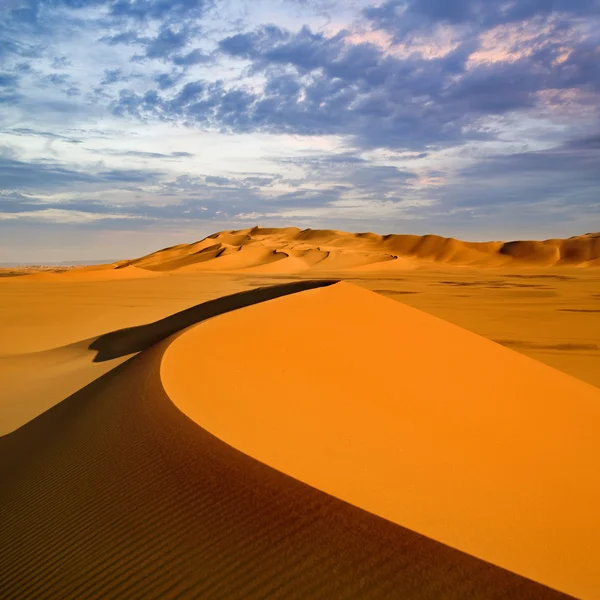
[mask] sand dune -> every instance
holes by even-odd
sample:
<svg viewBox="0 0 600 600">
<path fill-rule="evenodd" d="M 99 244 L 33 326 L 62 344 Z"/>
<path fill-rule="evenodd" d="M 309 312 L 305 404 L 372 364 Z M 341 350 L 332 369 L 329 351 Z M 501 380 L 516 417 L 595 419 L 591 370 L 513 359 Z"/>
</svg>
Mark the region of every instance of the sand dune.
<svg viewBox="0 0 600 600">
<path fill-rule="evenodd" d="M 319 271 L 343 271 L 356 268 L 365 269 L 369 264 L 386 269 L 407 269 L 432 265 L 466 265 L 482 267 L 501 267 L 600 266 L 600 234 L 588 234 L 562 240 L 499 242 L 468 242 L 432 235 L 380 235 L 372 233 L 348 233 L 334 230 L 264 229 L 256 228 L 216 233 L 199 242 L 166 249 L 124 264 L 159 271 L 180 269 L 193 270 L 252 270 L 260 273 L 263 265 L 270 265 L 263 272 L 280 274 Z M 313 257 L 320 256 L 320 260 L 309 260 L 309 252 L 315 253 Z M 401 258 L 394 266 L 385 264 Z"/>
<path fill-rule="evenodd" d="M 74 268 L 64 272 L 38 272 L 24 275 L 29 280 L 67 280 L 96 281 L 116 279 L 132 279 L 156 276 L 162 273 L 233 272 L 261 273 L 273 275 L 326 273 L 339 273 L 356 270 L 365 271 L 400 271 L 451 266 L 489 268 L 600 267 L 600 233 L 591 233 L 566 239 L 551 239 L 543 241 L 483 242 L 467 242 L 435 235 L 380 235 L 372 233 L 350 233 L 334 230 L 302 230 L 293 227 L 280 229 L 255 227 L 250 229 L 223 231 L 191 244 L 182 244 L 160 250 L 136 259 L 119 261 L 111 265 Z"/>
<path fill-rule="evenodd" d="M 261 598 L 546 599 L 566 597 L 548 587 L 546 568 L 560 551 L 565 562 L 551 583 L 586 598 L 596 598 L 590 564 L 597 556 L 597 515 L 591 510 L 585 523 L 583 507 L 596 498 L 590 466 L 597 444 L 589 435 L 598 406 L 599 391 L 441 321 L 350 285 L 306 281 L 247 292 L 193 307 L 148 325 L 112 332 L 71 350 L 94 352 L 96 365 L 142 352 L 0 440 L 0 503 L 6 516 L 1 527 L 0 594 L 1 598 Z M 517 563 L 531 580 L 410 530 L 426 512 L 443 503 L 442 511 L 429 513 L 428 526 L 436 538 L 451 538 L 462 546 L 484 546 L 488 561 L 507 550 L 507 537 L 488 520 L 493 513 L 507 518 L 500 524 L 527 545 L 515 550 Z M 529 386 L 544 392 L 544 411 L 539 411 L 541 401 L 515 406 Z M 540 490 L 559 494 L 542 500 L 526 480 L 534 461 Z M 282 464 L 261 452 L 271 450 L 282 432 L 290 434 L 279 447 Z M 572 547 L 568 525 L 582 526 L 580 550 Z M 528 533 L 545 542 L 526 561 Z M 562 426 L 556 432 L 557 395 L 563 395 Z M 377 516 L 399 505 L 392 522 Z M 534 497 L 541 501 L 535 513 L 525 514 Z M 471 361 L 472 384 L 460 376 Z M 490 464 L 498 484 L 491 499 Z M 475 439 L 482 443 L 481 454 L 470 455 Z M 435 394 L 445 380 L 450 395 Z M 332 489 L 317 479 L 326 473 Z M 534 372 L 536 383 L 519 379 Z M 580 566 L 573 563 L 587 549 Z M 571 429 L 581 426 L 577 439 Z M 297 396 L 309 386 L 311 394 Z"/>
<path fill-rule="evenodd" d="M 591 507 L 600 506 L 600 480 L 596 475 L 599 452 L 600 390 L 450 324 L 347 283 L 309 291 L 233 312 L 198 326 L 171 343 L 161 365 L 163 386 L 177 406 L 209 432 L 246 454 L 319 489 L 387 519 L 547 585 L 582 598 L 600 598 L 600 514 Z M 199 350 L 208 346 L 212 351 L 204 357 L 201 375 L 195 368 Z M 237 350 L 236 331 L 250 341 L 248 351 Z M 233 342 L 236 358 L 227 359 Z"/>
</svg>

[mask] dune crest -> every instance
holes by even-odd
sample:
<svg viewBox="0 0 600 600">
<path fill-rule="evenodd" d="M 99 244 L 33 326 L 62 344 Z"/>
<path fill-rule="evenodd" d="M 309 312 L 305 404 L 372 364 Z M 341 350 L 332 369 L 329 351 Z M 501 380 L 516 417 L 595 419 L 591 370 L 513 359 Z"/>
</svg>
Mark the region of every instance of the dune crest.
<svg viewBox="0 0 600 600">
<path fill-rule="evenodd" d="M 600 233 L 588 234 L 565 239 L 553 239 L 542 241 L 486 242 L 467 242 L 435 235 L 380 235 L 372 233 L 350 233 L 334 230 L 319 230 L 291 228 L 276 229 L 255 227 L 250 229 L 225 231 L 214 234 L 198 242 L 171 247 L 134 260 L 119 263 L 119 268 L 136 267 L 153 271 L 246 271 L 259 273 L 282 274 L 318 271 L 387 270 L 402 270 L 437 264 L 486 267 L 521 266 L 539 267 L 562 266 L 600 266 Z"/>
<path fill-rule="evenodd" d="M 260 461 L 332 495 L 386 519 L 546 585 L 581 598 L 600 599 L 600 516 L 592 507 L 600 506 L 600 481 L 595 475 L 600 448 L 597 426 L 600 421 L 600 390 L 451 324 L 348 283 L 339 283 L 236 310 L 188 330 L 170 344 L 161 362 L 161 378 L 167 394 L 184 413 L 220 439 Z M 208 348 L 199 370 L 197 357 Z M 248 344 L 240 349 L 240 335 Z"/>
</svg>

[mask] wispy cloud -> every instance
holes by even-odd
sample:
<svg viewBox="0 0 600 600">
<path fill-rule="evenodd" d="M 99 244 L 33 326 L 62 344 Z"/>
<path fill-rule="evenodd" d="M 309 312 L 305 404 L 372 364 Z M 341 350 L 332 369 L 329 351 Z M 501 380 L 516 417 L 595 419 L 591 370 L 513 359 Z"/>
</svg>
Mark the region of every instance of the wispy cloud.
<svg viewBox="0 0 600 600">
<path fill-rule="evenodd" d="M 47 223 L 74 224 L 84 224 L 101 221 L 110 220 L 125 220 L 132 219 L 139 220 L 140 216 L 121 214 L 91 213 L 74 210 L 69 210 L 48 208 L 34 211 L 7 213 L 0 213 L 0 221 L 23 221 Z"/>
</svg>

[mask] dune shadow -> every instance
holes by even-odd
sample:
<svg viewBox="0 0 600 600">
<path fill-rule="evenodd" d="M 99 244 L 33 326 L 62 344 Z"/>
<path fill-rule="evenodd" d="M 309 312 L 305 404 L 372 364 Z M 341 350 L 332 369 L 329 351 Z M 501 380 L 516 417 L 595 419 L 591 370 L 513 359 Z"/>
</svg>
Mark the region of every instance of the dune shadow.
<svg viewBox="0 0 600 600">
<path fill-rule="evenodd" d="M 554 289 L 547 285 L 530 283 L 516 283 L 507 281 L 495 280 L 478 280 L 474 281 L 440 281 L 438 285 L 447 285 L 457 287 L 478 287 L 494 289 L 532 288 L 549 289 L 549 290 Z"/>
<path fill-rule="evenodd" d="M 338 282 L 337 280 L 309 280 L 282 284 L 254 289 L 215 299 L 184 310 L 157 321 L 148 324 L 122 329 L 105 334 L 97 338 L 89 345 L 89 349 L 97 352 L 93 362 L 103 362 L 143 351 L 173 334 L 190 326 L 219 315 L 249 306 L 288 295 L 312 289 L 330 286 Z"/>
<path fill-rule="evenodd" d="M 400 295 L 405 295 L 416 294 L 420 293 L 416 291 L 403 290 L 381 289 L 374 289 L 373 291 L 380 294 L 387 295 L 394 295 L 392 294 Z"/>
<path fill-rule="evenodd" d="M 577 279 L 576 277 L 566 276 L 567 275 L 545 274 L 508 274 L 504 277 L 520 278 L 525 279 L 550 279 L 564 281 L 569 280 L 573 280 Z"/>
<path fill-rule="evenodd" d="M 578 343 L 568 343 L 546 344 L 532 342 L 521 340 L 495 339 L 495 342 L 499 344 L 513 349 L 534 350 L 547 351 L 545 350 L 558 351 L 596 351 L 600 348 L 598 344 Z"/>
</svg>

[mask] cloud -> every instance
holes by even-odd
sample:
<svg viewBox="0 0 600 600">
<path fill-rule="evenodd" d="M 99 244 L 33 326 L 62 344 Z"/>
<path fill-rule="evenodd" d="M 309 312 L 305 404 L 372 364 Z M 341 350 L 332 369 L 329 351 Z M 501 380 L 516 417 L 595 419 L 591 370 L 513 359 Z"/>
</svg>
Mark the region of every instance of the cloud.
<svg viewBox="0 0 600 600">
<path fill-rule="evenodd" d="M 474 1 L 392 1 L 365 10 L 364 14 L 374 28 L 391 30 L 411 15 L 436 23 L 471 23 L 475 30 L 457 35 L 445 53 L 429 57 L 408 45 L 403 52 L 389 52 L 383 45 L 357 41 L 348 29 L 327 33 L 304 26 L 295 31 L 276 25 L 267 25 L 218 39 L 215 52 L 198 47 L 198 40 L 206 25 L 199 20 L 188 18 L 191 14 L 204 16 L 209 4 L 188 0 L 172 3 L 152 0 L 108 1 L 91 4 L 105 9 L 105 18 L 95 21 L 97 29 L 105 29 L 102 44 L 132 46 L 123 59 L 173 64 L 173 71 L 141 73 L 132 84 L 122 65 L 103 69 L 93 93 L 83 97 L 95 101 L 99 109 L 125 118 L 176 123 L 236 133 L 254 133 L 346 136 L 354 144 L 364 148 L 408 149 L 420 152 L 445 148 L 492 137 L 484 119 L 540 108 L 544 92 L 570 90 L 591 92 L 600 89 L 600 56 L 595 38 L 583 33 L 569 20 L 583 14 L 593 15 L 593 4 L 583 0 L 569 4 L 559 2 L 559 11 L 549 12 L 541 1 L 522 0 L 505 3 Z M 472 63 L 471 58 L 479 51 L 483 29 L 535 17 L 543 20 L 534 25 L 538 34 L 513 42 L 519 49 L 515 59 Z M 228 80 L 190 75 L 197 66 L 214 65 L 217 60 L 237 63 L 242 76 Z M 81 86 L 65 72 L 42 75 L 37 82 L 66 87 L 62 92 L 74 98 Z M 41 110 L 73 111 L 74 103 L 61 103 L 55 99 L 52 106 L 40 106 Z M 14 86 L 8 90 L 3 102 L 23 102 Z M 74 14 L 87 3 L 59 1 Z M 571 103 L 571 112 L 582 110 L 578 95 Z M 7 71 L 5 81 L 15 83 L 17 75 Z M 240 82 L 246 77 L 262 82 L 249 84 Z M 82 20 L 80 27 L 92 27 L 93 23 Z"/>
<path fill-rule="evenodd" d="M 241 179 L 244 185 L 251 187 L 265 187 L 273 185 L 277 180 L 281 179 L 281 177 L 276 175 L 275 176 L 271 175 L 272 176 L 248 176 Z"/>
<path fill-rule="evenodd" d="M 140 20 L 147 19 L 161 19 L 168 18 L 172 19 L 179 18 L 186 16 L 200 16 L 209 4 L 206 0 L 117 0 L 110 3 L 110 14 L 115 17 L 127 17 Z"/>
<path fill-rule="evenodd" d="M 557 146 L 548 149 L 516 153 L 491 155 L 479 161 L 475 166 L 465 168 L 463 172 L 469 174 L 476 173 L 486 175 L 495 174 L 503 177 L 507 172 L 516 173 L 526 173 L 538 176 L 542 174 L 562 171 L 571 173 L 575 176 L 590 178 L 600 183 L 600 169 L 597 168 L 600 148 L 600 134 L 594 134 L 587 136 L 569 140 Z"/>
<path fill-rule="evenodd" d="M 76 11 L 99 7 L 103 7 L 109 16 L 118 19 L 130 19 L 140 21 L 148 20 L 173 19 L 179 19 L 185 17 L 199 17 L 212 2 L 205 0 L 29 0 L 17 4 L 16 8 L 8 4 L 5 10 L 11 20 L 26 24 L 34 25 L 39 23 L 42 17 L 46 15 L 48 9 L 62 8 Z"/>
<path fill-rule="evenodd" d="M 7 73 L 0 73 L 0 87 L 16 87 L 18 83 L 18 78 L 16 75 Z"/>
<path fill-rule="evenodd" d="M 126 214 L 111 214 L 91 213 L 74 210 L 69 210 L 50 208 L 26 212 L 0 213 L 0 221 L 25 221 L 50 222 L 64 224 L 83 224 L 108 220 L 123 220 L 140 219 L 140 217 Z"/>
<path fill-rule="evenodd" d="M 42 82 L 49 85 L 56 86 L 67 85 L 70 80 L 70 76 L 66 74 L 52 73 L 43 77 Z"/>
<path fill-rule="evenodd" d="M 193 157 L 194 153 L 184 152 L 177 152 L 165 153 L 151 152 L 127 150 L 105 149 L 99 149 L 95 150 L 91 150 L 91 152 L 108 156 L 121 156 L 145 159 L 179 160 L 180 159 Z"/>
<path fill-rule="evenodd" d="M 155 36 L 140 35 L 137 30 L 126 30 L 116 34 L 104 36 L 99 40 L 111 46 L 122 45 L 143 47 L 144 54 L 135 56 L 131 59 L 138 62 L 148 59 L 154 59 L 166 61 L 171 59 L 178 65 L 192 65 L 204 62 L 211 60 L 198 49 L 193 50 L 183 56 L 181 52 L 199 32 L 199 28 L 181 24 L 162 24 Z"/>
<path fill-rule="evenodd" d="M 69 186 L 82 185 L 121 185 L 133 183 L 142 184 L 147 184 L 157 181 L 159 177 L 159 173 L 155 171 L 118 169 L 100 170 L 93 172 L 76 170 L 65 166 L 59 163 L 47 162 L 25 162 L 6 157 L 0 157 L 0 190 L 37 190 L 44 191 L 51 188 L 69 189 Z"/>
<path fill-rule="evenodd" d="M 176 85 L 181 78 L 181 74 L 177 73 L 161 73 L 154 76 L 154 80 L 158 86 L 160 90 L 164 90 L 172 88 Z"/>
<path fill-rule="evenodd" d="M 116 34 L 103 36 L 100 41 L 112 46 L 121 44 L 126 45 L 144 45 L 148 40 L 148 38 L 140 37 L 136 30 L 125 30 Z"/>
<path fill-rule="evenodd" d="M 145 42 L 147 58 L 160 58 L 164 59 L 183 49 L 187 44 L 191 36 L 190 30 L 184 27 L 177 30 L 168 26 L 163 26 L 156 37 Z"/>
<path fill-rule="evenodd" d="M 104 72 L 104 76 L 100 83 L 101 86 L 109 85 L 120 82 L 127 81 L 129 78 L 123 75 L 122 69 L 118 68 L 116 69 L 106 69 Z"/>
<path fill-rule="evenodd" d="M 39 137 L 62 141 L 75 144 L 82 143 L 82 140 L 72 137 L 46 131 L 39 131 L 32 128 L 26 128 L 22 127 L 20 128 L 8 128 L 0 130 L 1 131 L 6 134 L 14 135 L 24 137 Z"/>
<path fill-rule="evenodd" d="M 303 70 L 308 71 L 333 64 L 345 49 L 344 38 L 347 32 L 342 32 L 330 37 L 320 33 L 313 33 L 309 27 L 302 27 L 298 33 L 293 33 L 287 30 L 271 25 L 266 25 L 251 33 L 239 34 L 225 38 L 219 42 L 219 49 L 230 56 L 248 59 L 259 63 L 255 67 L 265 66 L 271 64 L 293 65 Z"/>
<path fill-rule="evenodd" d="M 550 2 L 546 0 L 511 0 L 504 2 L 493 0 L 389 0 L 380 5 L 366 8 L 363 13 L 373 24 L 374 28 L 388 31 L 394 34 L 396 41 L 400 41 L 408 36 L 420 31 L 430 31 L 434 25 L 446 24 L 454 26 L 469 25 L 482 30 L 510 23 L 521 22 L 539 17 L 546 18 L 553 14 L 559 13 L 571 16 L 578 16 L 594 14 L 598 15 L 599 7 L 597 0 L 554 0 Z"/>
<path fill-rule="evenodd" d="M 600 151 L 600 133 L 599 133 L 567 141 L 567 142 L 562 145 L 562 149 L 568 151 L 578 151 L 591 152 Z"/>
<path fill-rule="evenodd" d="M 51 195 L 45 195 L 41 197 L 17 192 L 0 191 L 0 220 L 7 221 L 29 221 L 84 224 L 110 220 L 147 221 L 154 218 L 146 213 L 141 206 L 130 205 L 125 207 L 117 202 L 108 202 L 86 197 L 66 199 L 59 199 Z"/>
<path fill-rule="evenodd" d="M 190 66 L 200 64 L 208 64 L 214 62 L 214 59 L 211 55 L 207 54 L 200 49 L 196 48 L 188 53 L 183 55 L 180 54 L 173 57 L 173 63 L 179 66 Z"/>
<path fill-rule="evenodd" d="M 62 69 L 69 68 L 72 64 L 70 60 L 69 60 L 67 56 L 60 56 L 58 57 L 54 57 L 52 61 L 52 68 L 57 69 Z"/>
<path fill-rule="evenodd" d="M 600 171 L 597 166 L 600 153 L 600 134 L 569 140 L 549 149 L 491 155 L 483 158 L 471 165 L 460 169 L 453 181 L 439 190 L 438 200 L 449 210 L 453 209 L 470 210 L 474 216 L 504 215 L 504 219 L 517 223 L 520 216 L 525 219 L 538 219 L 542 222 L 554 222 L 559 219 L 564 223 L 585 218 L 597 220 L 600 209 Z"/>
<path fill-rule="evenodd" d="M 233 181 L 229 178 L 217 176 L 207 176 L 205 179 L 206 183 L 215 185 L 220 186 L 228 185 L 229 184 Z"/>
<path fill-rule="evenodd" d="M 261 131 L 277 134 L 324 135 L 348 135 L 360 146 L 418 150 L 459 145 L 469 140 L 489 139 L 490 133 L 479 125 L 482 118 L 535 109 L 540 103 L 540 94 L 548 90 L 600 88 L 599 48 L 585 40 L 574 44 L 569 55 L 558 63 L 557 58 L 564 49 L 555 47 L 551 38 L 535 41 L 531 52 L 509 62 L 482 63 L 468 68 L 469 58 L 478 46 L 471 38 L 461 43 L 444 55 L 428 59 L 416 53 L 401 57 L 389 55 L 381 48 L 369 43 L 350 44 L 344 31 L 332 36 L 312 32 L 307 26 L 295 33 L 273 26 L 264 26 L 255 31 L 223 38 L 218 46 L 224 55 L 250 62 L 250 73 L 264 75 L 265 81 L 262 90 L 225 86 L 220 82 L 193 81 L 187 83 L 172 96 L 156 94 L 150 98 L 122 90 L 121 100 L 112 107 L 116 114 L 128 114 L 140 117 L 178 120 L 240 133 Z"/>
</svg>

